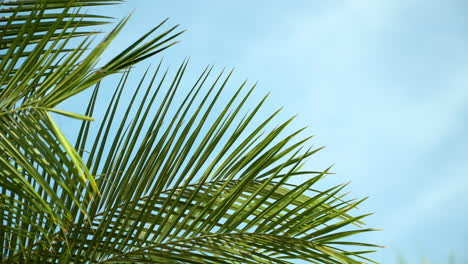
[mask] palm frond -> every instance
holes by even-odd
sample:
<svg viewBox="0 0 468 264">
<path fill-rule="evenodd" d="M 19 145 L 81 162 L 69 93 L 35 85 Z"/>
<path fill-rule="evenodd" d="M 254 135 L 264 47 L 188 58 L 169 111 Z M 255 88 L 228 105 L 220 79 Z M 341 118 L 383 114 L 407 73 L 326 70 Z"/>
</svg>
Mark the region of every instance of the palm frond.
<svg viewBox="0 0 468 264">
<path fill-rule="evenodd" d="M 175 43 L 174 39 L 182 33 L 175 31 L 177 26 L 162 31 L 163 22 L 102 67 L 95 67 L 101 55 L 128 21 L 128 17 L 119 22 L 109 34 L 96 46 L 92 46 L 90 36 L 96 32 L 82 30 L 82 28 L 108 23 L 108 17 L 84 13 L 82 8 L 90 6 L 114 4 L 121 1 L 105 0 L 21 0 L 17 1 L 0 1 L 0 13 L 8 15 L 0 19 L 0 212 L 0 233 L 1 239 L 0 250 L 2 257 L 10 255 L 18 249 L 28 245 L 32 248 L 49 246 L 58 239 L 67 243 L 64 233 L 68 232 L 66 227 L 75 220 L 73 210 L 78 209 L 86 217 L 85 209 L 99 192 L 94 177 L 89 171 L 82 158 L 56 125 L 49 112 L 89 121 L 91 117 L 68 112 L 54 108 L 60 103 L 92 86 L 105 77 L 126 69 L 138 62 L 162 51 Z M 85 37 L 72 43 L 71 38 Z"/>
<path fill-rule="evenodd" d="M 7 15 L 0 17 L 0 51 L 6 51 L 20 43 L 27 45 L 34 44 L 41 40 L 48 34 L 53 34 L 61 30 L 106 24 L 111 17 L 76 12 L 77 8 L 101 5 L 110 5 L 119 3 L 119 0 L 102 0 L 81 1 L 59 0 L 14 0 L 2 0 L 0 3 L 0 14 Z M 96 32 L 78 31 L 72 32 L 72 36 L 81 36 L 95 33 Z M 49 39 L 51 41 L 58 38 L 59 34 Z M 28 56 L 20 53 L 21 56 Z"/>
<path fill-rule="evenodd" d="M 3 262 L 80 263 L 287 263 L 295 258 L 315 263 L 361 263 L 372 250 L 354 251 L 355 247 L 377 247 L 373 245 L 346 240 L 349 236 L 374 230 L 364 227 L 362 219 L 368 215 L 354 215 L 353 211 L 363 200 L 350 199 L 343 193 L 344 184 L 319 192 L 315 187 L 330 171 L 308 171 L 302 169 L 304 162 L 321 149 L 305 148 L 310 137 L 302 136 L 303 130 L 288 132 L 292 118 L 274 127 L 273 123 L 279 111 L 261 119 L 259 113 L 267 97 L 262 98 L 249 112 L 244 109 L 255 87 L 243 83 L 223 101 L 232 72 L 215 74 L 212 67 L 207 67 L 189 89 L 181 89 L 188 62 L 184 60 L 173 77 L 159 65 L 152 74 L 148 68 L 125 107 L 124 91 L 128 86 L 131 66 L 172 46 L 180 34 L 176 26 L 164 29 L 165 20 L 112 59 L 97 68 L 99 58 L 128 21 L 128 17 L 122 20 L 94 47 L 89 37 L 95 33 L 83 28 L 104 24 L 108 17 L 82 13 L 82 7 L 118 3 L 111 0 L 21 0 L 1 2 L 0 12 L 10 15 L 0 19 L 0 209 L 0 254 Z M 103 118 L 96 117 L 94 111 L 103 78 L 112 74 L 122 74 Z M 94 90 L 87 109 L 83 115 L 56 109 L 58 104 L 93 86 Z M 49 112 L 83 120 L 74 145 L 64 135 Z M 299 177 L 305 180 L 300 184 L 290 179 Z M 70 41 L 77 37 L 85 37 L 78 41 Z M 98 121 L 90 123 L 94 115 Z"/>
<path fill-rule="evenodd" d="M 376 246 L 345 240 L 349 236 L 374 230 L 361 227 L 365 215 L 353 216 L 348 213 L 364 200 L 347 199 L 341 192 L 344 186 L 337 186 L 325 191 L 318 191 L 313 188 L 330 171 L 310 172 L 301 170 L 304 160 L 320 150 L 302 148 L 309 138 L 299 138 L 301 130 L 282 136 L 291 120 L 287 120 L 272 130 L 267 129 L 278 112 L 274 113 L 263 121 L 254 123 L 265 98 L 251 111 L 246 113 L 243 109 L 254 87 L 248 88 L 245 82 L 226 103 L 221 103 L 220 99 L 231 75 L 220 73 L 211 80 L 212 68 L 207 68 L 199 77 L 197 82 L 184 94 L 180 95 L 180 83 L 188 65 L 185 61 L 169 81 L 167 72 L 161 73 L 161 65 L 150 78 L 146 72 L 119 121 L 115 115 L 121 108 L 122 92 L 126 87 L 130 72 L 124 73 L 99 127 L 93 128 L 96 124 L 83 121 L 75 146 L 93 175 L 99 175 L 95 180 L 101 195 L 86 203 L 84 211 L 72 202 L 68 208 L 75 220 L 67 228 L 67 233 L 57 233 L 55 246 L 48 249 L 24 245 L 25 251 L 18 250 L 24 260 L 39 255 L 52 262 L 64 259 L 76 262 L 111 263 L 291 263 L 287 260 L 302 259 L 314 263 L 356 263 L 360 260 L 367 261 L 364 254 L 372 251 L 347 251 L 348 246 Z M 85 115 L 91 115 L 98 96 L 97 86 Z M 291 184 L 289 179 L 298 175 L 308 178 L 301 184 Z M 149 83 L 145 89 L 144 84 L 149 77 Z"/>
<path fill-rule="evenodd" d="M 156 54 L 176 43 L 174 39 L 182 32 L 175 32 L 177 26 L 173 27 L 154 36 L 151 34 L 159 31 L 166 21 L 164 21 L 102 67 L 95 68 L 100 56 L 128 21 L 128 17 L 119 22 L 111 32 L 95 47 L 89 50 L 91 45 L 90 36 L 97 32 L 82 31 L 81 28 L 109 23 L 107 17 L 85 14 L 78 8 L 97 5 L 114 4 L 120 2 L 111 0 L 97 1 L 50 0 L 34 1 L 25 0 L 23 1 L 3 1 L 1 11 L 10 15 L 4 18 L 4 23 L 0 24 L 0 110 L 5 111 L 17 111 L 25 108 L 34 109 L 38 107 L 51 108 L 70 97 L 88 88 L 103 78 L 131 66 L 138 62 Z M 77 37 L 85 37 L 76 45 L 71 44 L 71 39 Z"/>
</svg>

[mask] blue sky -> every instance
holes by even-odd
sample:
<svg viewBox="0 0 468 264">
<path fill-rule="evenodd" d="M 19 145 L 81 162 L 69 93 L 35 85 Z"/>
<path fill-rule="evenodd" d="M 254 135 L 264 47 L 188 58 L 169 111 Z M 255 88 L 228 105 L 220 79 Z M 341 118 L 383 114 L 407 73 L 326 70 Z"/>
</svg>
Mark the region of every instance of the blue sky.
<svg viewBox="0 0 468 264">
<path fill-rule="evenodd" d="M 394 263 L 397 255 L 401 254 L 414 261 L 424 256 L 441 263 L 453 252 L 461 258 L 468 260 L 468 201 L 464 195 L 468 190 L 468 35 L 468 1 L 444 0 L 437 1 L 401 0 L 269 1 L 194 1 L 190 2 L 133 0 L 120 6 L 99 8 L 109 15 L 121 18 L 136 9 L 127 27 L 113 44 L 113 50 L 120 50 L 166 17 L 171 17 L 170 23 L 179 24 L 188 31 L 181 37 L 182 42 L 165 54 L 165 63 L 175 66 L 187 55 L 191 58 L 191 69 L 195 75 L 208 64 L 236 68 L 236 78 L 259 81 L 258 94 L 271 93 L 266 112 L 284 106 L 284 116 L 299 114 L 294 126 L 298 127 L 309 126 L 308 133 L 316 135 L 313 144 L 328 147 L 311 160 L 308 166 L 315 169 L 334 164 L 335 176 L 329 181 L 339 183 L 352 181 L 348 189 L 357 197 L 371 196 L 361 207 L 362 212 L 376 212 L 366 221 L 370 226 L 385 229 L 365 237 L 367 241 L 388 246 L 374 256 L 383 263 Z"/>
</svg>

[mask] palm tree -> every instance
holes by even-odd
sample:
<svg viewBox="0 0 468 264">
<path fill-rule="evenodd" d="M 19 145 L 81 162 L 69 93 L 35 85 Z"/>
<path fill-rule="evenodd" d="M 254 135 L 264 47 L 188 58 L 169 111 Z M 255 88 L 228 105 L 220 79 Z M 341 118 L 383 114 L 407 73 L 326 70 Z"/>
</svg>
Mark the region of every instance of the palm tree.
<svg viewBox="0 0 468 264">
<path fill-rule="evenodd" d="M 290 119 L 275 127 L 271 125 L 277 112 L 262 119 L 257 116 L 265 99 L 261 99 L 253 110 L 246 112 L 244 106 L 253 89 L 244 83 L 232 94 L 223 94 L 232 72 L 214 74 L 213 67 L 207 67 L 190 89 L 179 87 L 188 66 L 185 60 L 172 75 L 161 64 L 144 72 L 129 103 L 122 105 L 124 91 L 130 78 L 135 78 L 130 68 L 141 61 L 160 53 L 174 44 L 181 33 L 176 26 L 168 27 L 164 21 L 102 66 L 97 66 L 99 58 L 129 19 L 123 19 L 97 44 L 92 44 L 92 37 L 96 32 L 87 28 L 108 23 L 108 17 L 82 12 L 83 7 L 117 4 L 117 0 L 2 0 L 1 4 L 0 33 L 0 253 L 4 263 L 285 263 L 298 259 L 314 263 L 352 263 L 373 262 L 364 256 L 372 250 L 357 250 L 356 247 L 375 247 L 370 244 L 342 240 L 347 236 L 374 230 L 362 227 L 365 215 L 353 216 L 347 213 L 364 200 L 347 199 L 342 192 L 343 184 L 320 192 L 314 188 L 316 183 L 329 174 L 329 169 L 320 172 L 301 169 L 305 159 L 319 151 L 304 147 L 308 139 L 299 138 L 300 131 L 285 135 Z M 104 86 L 103 78 L 111 75 L 121 76 L 111 98 L 103 97 L 108 109 L 98 121 L 93 120 L 95 105 Z M 78 114 L 56 109 L 57 105 L 88 89 L 92 89 L 86 112 Z M 81 120 L 81 127 L 74 138 L 66 137 L 54 120 L 56 114 Z M 290 179 L 300 177 L 307 179 L 300 184 L 292 184 Z M 107 85 L 104 93 L 113 93 Z"/>
</svg>

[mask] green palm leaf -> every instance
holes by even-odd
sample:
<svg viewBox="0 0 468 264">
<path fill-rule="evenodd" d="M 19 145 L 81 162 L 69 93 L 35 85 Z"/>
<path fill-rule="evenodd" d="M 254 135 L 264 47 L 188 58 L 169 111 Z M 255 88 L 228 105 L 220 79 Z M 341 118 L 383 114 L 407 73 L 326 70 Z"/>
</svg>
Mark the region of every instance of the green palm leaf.
<svg viewBox="0 0 468 264">
<path fill-rule="evenodd" d="M 264 130 L 277 113 L 249 129 L 264 100 L 248 114 L 241 112 L 253 88 L 243 93 L 244 83 L 226 104 L 221 104 L 219 100 L 230 76 L 217 75 L 214 81 L 208 83 L 211 67 L 201 74 L 197 83 L 183 97 L 182 103 L 176 105 L 173 100 L 178 96 L 181 80 L 188 64 L 183 63 L 174 77 L 168 81 L 166 73 L 161 74 L 160 66 L 151 77 L 148 86 L 143 90 L 146 73 L 128 104 L 120 121 L 115 118 L 129 74 L 124 74 L 99 127 L 94 129 L 84 120 L 76 145 L 93 175 L 100 175 L 96 180 L 101 195 L 89 201 L 84 212 L 74 204 L 71 210 L 75 219 L 61 239 L 71 244 L 69 253 L 64 243 L 58 242 L 54 251 L 62 254 L 49 254 L 47 259 L 66 259 L 77 262 L 125 263 L 130 262 L 183 263 L 287 263 L 287 259 L 303 259 L 315 263 L 359 263 L 354 259 L 368 252 L 348 252 L 338 247 L 359 244 L 343 240 L 346 236 L 373 230 L 360 228 L 363 216 L 353 217 L 346 213 L 362 201 L 346 200 L 340 192 L 344 186 L 338 186 L 322 192 L 313 189 L 314 184 L 328 174 L 328 170 L 321 173 L 301 171 L 302 162 L 318 150 L 301 150 L 305 140 L 297 138 L 300 131 L 281 137 L 290 120 L 270 131 Z M 288 179 L 297 175 L 309 175 L 309 180 L 299 185 L 288 184 Z M 23 252 L 23 256 L 47 255 L 44 248 Z M 91 116 L 97 96 L 96 87 L 86 114 Z M 355 224 L 356 230 L 339 231 L 343 227 Z M 212 111 L 218 104 L 223 109 L 220 113 Z M 213 151 L 221 145 L 221 151 Z"/>
<path fill-rule="evenodd" d="M 169 47 L 174 44 L 174 40 L 181 32 L 175 33 L 175 26 L 155 36 L 150 35 L 160 29 L 165 21 L 156 27 L 120 54 L 100 68 L 95 69 L 100 56 L 127 22 L 128 18 L 121 21 L 116 26 L 97 46 L 90 50 L 90 36 L 94 32 L 83 32 L 80 28 L 107 23 L 102 16 L 82 14 L 76 7 L 111 4 L 119 1 L 101 1 L 42 0 L 40 1 L 3 1 L 1 12 L 6 12 L 11 15 L 5 23 L 1 25 L 0 48 L 2 52 L 0 66 L 1 71 L 0 80 L 0 108 L 3 112 L 38 107 L 51 108 L 70 97 L 86 89 L 108 75 L 122 70 Z M 69 43 L 71 39 L 80 36 L 87 36 L 74 47 Z M 55 13 L 47 12 L 49 10 L 59 10 Z M 25 12 L 30 14 L 21 16 Z"/>
<path fill-rule="evenodd" d="M 93 118 L 56 109 L 54 107 L 68 98 L 88 88 L 106 76 L 123 70 L 142 60 L 159 52 L 174 44 L 174 40 L 180 33 L 174 33 L 175 27 L 157 34 L 164 22 L 137 41 L 117 57 L 99 68 L 95 68 L 99 57 L 123 27 L 128 19 L 123 20 L 95 47 L 91 49 L 89 37 L 95 32 L 84 32 L 81 28 L 107 23 L 104 16 L 84 14 L 77 7 L 83 7 L 116 3 L 120 1 L 90 1 L 52 0 L 26 1 L 1 1 L 0 12 L 9 15 L 2 18 L 0 41 L 0 180 L 1 223 L 0 230 L 2 256 L 6 256 L 33 241 L 50 245 L 53 241 L 53 234 L 60 230 L 64 232 L 74 216 L 70 210 L 77 207 L 86 216 L 85 208 L 99 192 L 94 178 L 78 153 L 63 135 L 48 112 L 52 112 L 79 119 L 90 120 Z M 69 40 L 81 36 L 86 36 L 75 47 Z M 28 216 L 27 212 L 32 209 L 36 213 Z"/>
<path fill-rule="evenodd" d="M 96 68 L 98 59 L 128 20 L 123 20 L 92 50 L 88 37 L 70 48 L 71 38 L 92 34 L 80 28 L 100 24 L 101 16 L 82 14 L 78 7 L 116 3 L 117 1 L 54 0 L 42 1 L 2 1 L 2 12 L 12 15 L 2 26 L 0 93 L 0 250 L 3 262 L 78 263 L 287 263 L 298 258 L 313 263 L 361 263 L 372 250 L 354 251 L 354 247 L 376 247 L 371 244 L 348 241 L 347 237 L 374 229 L 364 228 L 361 219 L 367 216 L 350 214 L 363 200 L 354 200 L 341 193 L 344 185 L 336 186 L 324 191 L 317 191 L 315 184 L 330 173 L 328 169 L 320 172 L 302 170 L 305 160 L 321 150 L 305 148 L 310 137 L 302 137 L 302 130 L 287 133 L 291 118 L 273 127 L 278 111 L 263 119 L 258 115 L 267 97 L 256 103 L 252 111 L 245 110 L 255 85 L 249 88 L 245 81 L 231 94 L 225 93 L 232 73 L 213 74 L 213 67 L 206 68 L 189 90 L 184 88 L 183 79 L 189 63 L 184 60 L 173 77 L 159 65 L 153 72 L 146 71 L 127 103 L 123 95 L 129 84 L 131 66 L 170 47 L 180 33 L 173 27 L 163 31 L 164 21 L 101 67 Z M 103 77 L 116 73 L 122 75 L 103 117 L 94 114 Z M 60 103 L 91 86 L 95 87 L 84 116 L 54 108 Z M 83 120 L 74 145 L 62 133 L 49 112 Z M 293 184 L 291 178 L 306 179 L 300 184 Z"/>
</svg>

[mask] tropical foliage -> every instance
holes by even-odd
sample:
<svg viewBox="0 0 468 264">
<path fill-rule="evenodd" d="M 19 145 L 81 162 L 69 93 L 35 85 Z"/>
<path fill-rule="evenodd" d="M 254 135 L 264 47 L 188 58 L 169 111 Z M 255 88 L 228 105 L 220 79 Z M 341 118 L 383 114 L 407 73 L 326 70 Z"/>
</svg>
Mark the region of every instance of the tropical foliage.
<svg viewBox="0 0 468 264">
<path fill-rule="evenodd" d="M 320 191 L 315 189 L 316 183 L 329 174 L 329 169 L 322 172 L 302 170 L 304 160 L 320 150 L 307 148 L 308 138 L 302 138 L 302 130 L 286 133 L 291 119 L 272 126 L 278 111 L 262 119 L 259 114 L 264 97 L 249 112 L 244 109 L 254 88 L 244 83 L 232 94 L 223 93 L 232 73 L 214 73 L 213 67 L 207 67 L 191 87 L 180 87 L 189 63 L 185 60 L 172 75 L 161 64 L 144 72 L 128 101 L 124 98 L 132 79 L 137 78 L 131 69 L 137 63 L 160 53 L 175 43 L 182 32 L 176 26 L 168 27 L 165 20 L 109 61 L 98 60 L 129 19 L 123 19 L 96 45 L 92 41 L 96 32 L 88 29 L 108 22 L 109 17 L 82 12 L 84 7 L 115 4 L 121 1 L 106 0 L 5 0 L 1 3 L 0 35 L 0 251 L 2 262 L 11 263 L 37 262 L 43 263 L 287 263 L 299 259 L 314 263 L 350 263 L 373 262 L 365 257 L 374 245 L 346 240 L 348 236 L 373 230 L 363 227 L 361 220 L 367 215 L 352 216 L 349 212 L 364 200 L 349 199 L 342 193 L 343 185 Z M 59 104 L 88 89 L 92 90 L 86 112 L 79 114 L 57 109 Z M 56 114 L 81 120 L 81 127 L 73 137 L 66 137 L 56 122 Z M 104 113 L 95 113 L 100 95 L 105 94 L 107 109 Z M 112 85 L 101 80 L 110 75 L 120 76 L 120 81 Z M 291 179 L 303 179 L 301 184 L 292 184 Z M 96 122 L 91 116 L 101 116 Z"/>
</svg>

